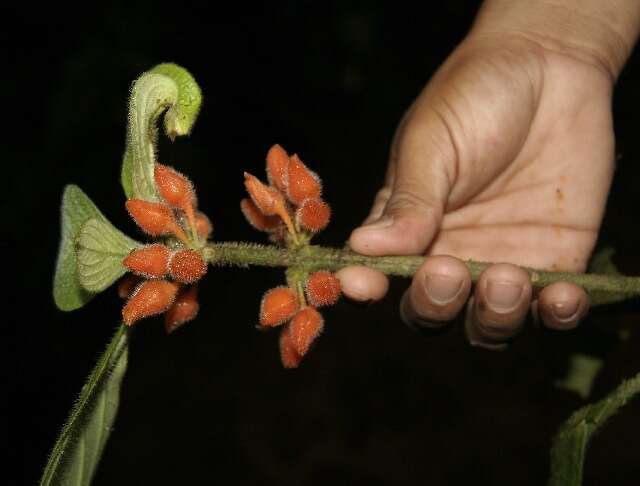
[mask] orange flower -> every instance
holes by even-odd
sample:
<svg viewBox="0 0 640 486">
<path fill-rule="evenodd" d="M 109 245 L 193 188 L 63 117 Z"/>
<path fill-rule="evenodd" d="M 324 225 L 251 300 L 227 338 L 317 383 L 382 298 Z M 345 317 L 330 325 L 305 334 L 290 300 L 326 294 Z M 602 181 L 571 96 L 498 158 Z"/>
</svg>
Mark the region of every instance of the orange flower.
<svg viewBox="0 0 640 486">
<path fill-rule="evenodd" d="M 269 231 L 274 229 L 281 224 L 282 220 L 279 216 L 268 216 L 264 215 L 251 199 L 246 198 L 242 199 L 240 204 L 242 212 L 248 222 L 256 229 L 260 231 Z"/>
<path fill-rule="evenodd" d="M 190 249 L 185 249 L 177 251 L 171 255 L 169 262 L 169 272 L 174 279 L 182 283 L 193 283 L 199 280 L 206 274 L 207 266 L 202 257 L 197 251 Z"/>
<path fill-rule="evenodd" d="M 169 234 L 173 234 L 183 241 L 187 241 L 186 235 L 177 222 L 170 207 L 165 204 L 146 201 L 138 199 L 129 199 L 125 204 L 128 212 L 140 228 L 149 235 L 157 237 Z"/>
<path fill-rule="evenodd" d="M 305 290 L 310 303 L 316 307 L 326 306 L 335 304 L 341 295 L 341 285 L 339 280 L 333 273 L 326 271 L 318 271 L 313 273 L 308 277 Z"/>
<path fill-rule="evenodd" d="M 300 356 L 304 356 L 308 351 L 311 344 L 319 335 L 323 328 L 324 322 L 320 313 L 314 307 L 305 307 L 296 314 L 289 325 L 289 332 L 294 349 Z"/>
<path fill-rule="evenodd" d="M 202 212 L 198 211 L 195 216 L 195 221 L 196 230 L 199 236 L 205 240 L 209 238 L 213 230 L 213 226 L 208 217 Z"/>
<path fill-rule="evenodd" d="M 295 153 L 290 159 L 288 166 L 287 183 L 286 187 L 289 200 L 296 205 L 300 205 L 306 198 L 320 198 L 322 191 L 321 181 L 317 174 L 310 170 L 306 166 Z"/>
<path fill-rule="evenodd" d="M 135 273 L 148 278 L 160 278 L 167 274 L 170 251 L 165 245 L 159 244 L 151 244 L 139 249 L 134 250 L 122 261 L 123 265 Z"/>
<path fill-rule="evenodd" d="M 267 155 L 267 175 L 270 186 L 266 185 L 252 175 L 245 172 L 245 186 L 251 199 L 243 199 L 240 204 L 242 212 L 250 224 L 259 230 L 268 232 L 270 241 L 281 244 L 285 243 L 291 250 L 304 250 L 304 246 L 308 245 L 312 234 L 326 228 L 331 216 L 331 207 L 321 199 L 322 189 L 320 178 L 303 163 L 297 155 L 289 156 L 283 148 L 276 144 L 271 147 Z M 315 272 L 308 276 L 305 289 L 308 299 L 297 293 L 301 290 L 302 278 L 300 271 L 294 271 L 287 274 L 289 287 L 277 287 L 266 292 L 262 299 L 260 309 L 260 325 L 267 327 L 279 326 L 289 321 L 283 328 L 279 341 L 281 360 L 285 368 L 296 368 L 324 327 L 324 320 L 315 307 L 334 304 L 341 294 L 340 282 L 330 271 Z M 284 225 L 291 236 L 287 238 Z M 296 224 L 291 223 L 294 216 Z M 307 306 L 306 300 L 312 305 Z"/>
<path fill-rule="evenodd" d="M 331 210 L 328 204 L 319 198 L 306 198 L 296 211 L 296 220 L 300 226 L 314 233 L 322 230 L 328 225 L 331 215 Z"/>
<path fill-rule="evenodd" d="M 292 317 L 298 309 L 299 305 L 297 297 L 294 291 L 288 287 L 280 286 L 269 290 L 265 293 L 261 301 L 260 310 L 260 325 L 270 327 L 281 325 Z"/>
<path fill-rule="evenodd" d="M 272 216 L 278 214 L 278 206 L 284 206 L 284 201 L 282 196 L 277 189 L 266 185 L 257 178 L 248 172 L 244 172 L 245 184 L 247 191 L 254 203 L 265 216 Z"/>
<path fill-rule="evenodd" d="M 150 244 L 132 251 L 123 261 L 123 265 L 135 273 L 149 279 L 157 279 L 168 275 L 170 279 L 141 281 L 138 276 L 130 275 L 121 281 L 118 288 L 119 296 L 130 296 L 122 311 L 124 323 L 130 325 L 140 319 L 165 312 L 165 329 L 169 334 L 185 323 L 195 318 L 198 312 L 197 288 L 193 286 L 179 294 L 183 284 L 196 283 L 207 271 L 207 265 L 200 251 L 192 248 L 201 248 L 202 240 L 208 238 L 213 228 L 205 213 L 195 211 L 197 205 L 195 191 L 188 178 L 170 167 L 157 163 L 154 167 L 155 186 L 163 202 L 154 202 L 138 199 L 131 199 L 126 202 L 126 208 L 139 227 L 153 238 L 174 234 L 182 244 L 174 242 Z M 190 231 L 186 234 L 187 221 Z"/>
<path fill-rule="evenodd" d="M 280 334 L 279 342 L 279 346 L 281 361 L 284 367 L 289 369 L 298 367 L 302 358 L 297 352 L 293 344 L 288 328 L 284 328 Z"/>
<path fill-rule="evenodd" d="M 187 322 L 191 321 L 196 317 L 199 310 L 199 305 L 197 297 L 198 293 L 198 290 L 196 286 L 192 286 L 191 288 L 177 297 L 174 303 L 170 306 L 165 315 L 165 329 L 168 334 L 170 334 Z"/>
<path fill-rule="evenodd" d="M 286 225 L 292 235 L 296 233 L 288 211 L 284 197 L 277 189 L 267 186 L 254 176 L 245 171 L 245 186 L 251 198 L 258 209 L 266 216 L 278 215 Z"/>
<path fill-rule="evenodd" d="M 279 145 L 275 144 L 270 149 L 267 155 L 267 175 L 269 183 L 283 193 L 286 193 L 287 183 L 287 178 L 289 159 L 287 152 Z"/>
<path fill-rule="evenodd" d="M 179 287 L 179 283 L 163 280 L 150 280 L 142 283 L 137 287 L 124 307 L 122 311 L 123 320 L 126 325 L 130 326 L 135 322 L 140 319 L 152 316 L 164 312 L 173 302 L 178 291 Z"/>
<path fill-rule="evenodd" d="M 156 163 L 154 167 L 154 176 L 157 188 L 161 196 L 170 206 L 184 210 L 186 213 L 189 208 L 193 210 L 194 191 L 193 186 L 188 178 L 171 167 Z"/>
</svg>

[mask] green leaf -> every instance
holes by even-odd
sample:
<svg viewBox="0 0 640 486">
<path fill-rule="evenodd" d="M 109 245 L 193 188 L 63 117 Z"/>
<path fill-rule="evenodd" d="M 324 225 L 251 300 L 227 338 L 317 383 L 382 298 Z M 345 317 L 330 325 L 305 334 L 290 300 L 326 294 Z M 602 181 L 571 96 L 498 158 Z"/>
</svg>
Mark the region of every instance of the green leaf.
<svg viewBox="0 0 640 486">
<path fill-rule="evenodd" d="M 118 408 L 121 383 L 127 367 L 128 343 L 128 332 L 125 326 L 121 325 L 90 375 L 52 451 L 40 482 L 40 486 L 89 486 L 112 428 Z"/>
<path fill-rule="evenodd" d="M 77 252 L 78 274 L 81 285 L 87 290 L 95 293 L 103 291 L 111 285 L 128 270 L 122 265 L 122 261 L 132 250 L 140 245 L 136 242 L 122 233 L 105 220 L 96 218 L 91 218 L 83 225 L 77 241 Z"/>
<path fill-rule="evenodd" d="M 157 134 L 156 123 L 161 114 L 165 111 L 164 120 L 165 133 L 173 140 L 176 136 L 189 135 L 198 115 L 202 99 L 201 91 L 192 75 L 182 67 L 169 63 L 164 63 L 143 74 L 133 85 L 129 105 L 129 121 L 127 133 L 127 143 L 121 171 L 121 182 L 127 198 L 134 198 L 154 201 L 158 199 L 153 175 L 157 142 Z"/>
<path fill-rule="evenodd" d="M 133 191 L 133 157 L 131 152 L 128 147 L 123 157 L 123 161 L 121 171 L 121 184 L 123 188 L 126 198 L 130 199 L 134 198 Z"/>
<path fill-rule="evenodd" d="M 66 311 L 70 311 L 81 307 L 89 301 L 95 294 L 89 292 L 82 287 L 78 276 L 75 244 L 83 225 L 91 218 L 101 218 L 107 221 L 102 214 L 89 198 L 77 185 L 66 185 L 63 194 L 61 208 L 61 239 L 54 279 L 53 292 L 54 300 L 59 309 Z"/>
<path fill-rule="evenodd" d="M 592 437 L 606 422 L 612 416 L 622 407 L 632 399 L 634 395 L 640 392 L 640 373 L 624 382 L 615 390 L 603 399 L 593 404 L 583 407 L 572 414 L 559 431 L 555 439 L 551 452 L 551 477 L 548 486 L 578 486 L 582 484 L 583 470 L 585 455 L 588 443 Z"/>
<path fill-rule="evenodd" d="M 125 246 L 132 248 L 139 245 L 113 227 L 85 193 L 78 186 L 69 185 L 64 188 L 61 207 L 61 239 L 54 279 L 53 292 L 54 300 L 58 308 L 65 311 L 75 310 L 86 304 L 96 293 L 107 288 L 89 284 L 86 288 L 82 284 L 79 268 L 77 246 L 83 226 L 92 218 L 100 223 L 109 240 L 120 239 L 119 247 Z M 118 271 L 121 271 L 121 265 L 118 261 Z M 90 278 L 86 278 L 86 283 L 89 283 Z"/>
<path fill-rule="evenodd" d="M 199 113 L 202 101 L 202 93 L 200 88 L 194 78 L 187 70 L 180 66 L 172 63 L 165 63 L 155 66 L 151 71 L 152 73 L 161 74 L 169 77 L 175 82 L 178 88 L 178 99 L 176 103 L 171 106 L 165 115 L 164 121 L 165 131 L 166 135 L 173 140 L 177 136 L 188 135 L 193 127 Z"/>
<path fill-rule="evenodd" d="M 586 399 L 590 394 L 596 377 L 603 364 L 603 360 L 597 357 L 581 353 L 574 353 L 569 358 L 568 368 L 566 376 L 560 381 L 556 382 L 557 387 L 576 392 L 582 399 Z"/>
</svg>

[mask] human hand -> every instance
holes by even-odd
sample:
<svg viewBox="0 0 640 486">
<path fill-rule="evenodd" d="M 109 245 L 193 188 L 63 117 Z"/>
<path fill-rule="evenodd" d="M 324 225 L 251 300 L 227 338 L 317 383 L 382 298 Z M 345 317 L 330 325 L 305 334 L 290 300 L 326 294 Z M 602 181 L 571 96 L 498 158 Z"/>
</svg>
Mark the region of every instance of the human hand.
<svg viewBox="0 0 640 486">
<path fill-rule="evenodd" d="M 515 265 L 560 271 L 583 272 L 596 241 L 613 173 L 614 141 L 610 104 L 615 74 L 588 50 L 561 49 L 534 36 L 480 29 L 474 32 L 451 55 L 407 111 L 394 137 L 385 181 L 363 226 L 354 230 L 348 242 L 353 250 L 367 255 L 428 254 L 401 303 L 401 314 L 407 322 L 434 328 L 454 319 L 469 302 L 465 328 L 471 344 L 492 348 L 500 348 L 520 330 L 533 300 L 542 323 L 553 329 L 573 328 L 588 310 L 588 297 L 582 288 L 564 281 L 549 286 L 534 297 L 527 273 Z M 349 267 L 339 273 L 345 295 L 357 300 L 377 300 L 385 295 L 388 285 L 385 275 L 363 267 Z M 463 259 L 496 262 L 481 275 L 474 288 Z"/>
</svg>

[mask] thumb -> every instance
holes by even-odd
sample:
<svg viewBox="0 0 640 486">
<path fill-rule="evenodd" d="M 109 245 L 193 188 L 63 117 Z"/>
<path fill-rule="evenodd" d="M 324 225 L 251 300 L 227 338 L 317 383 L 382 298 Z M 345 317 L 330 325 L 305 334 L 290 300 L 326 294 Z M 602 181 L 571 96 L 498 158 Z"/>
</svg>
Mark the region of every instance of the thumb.
<svg viewBox="0 0 640 486">
<path fill-rule="evenodd" d="M 425 252 L 437 233 L 440 225 L 450 188 L 450 169 L 456 166 L 454 146 L 449 136 L 449 131 L 444 128 L 437 118 L 429 114 L 418 124 L 412 123 L 415 119 L 409 121 L 396 139 L 397 150 L 393 150 L 390 163 L 396 165 L 389 170 L 394 174 L 387 189 L 383 188 L 378 195 L 389 194 L 386 204 L 378 198 L 376 203 L 378 207 L 364 225 L 354 230 L 350 236 L 349 245 L 355 251 L 368 255 L 421 254 Z M 414 116 L 420 116 L 419 109 L 414 112 Z M 379 207 L 384 204 L 381 214 Z"/>
</svg>

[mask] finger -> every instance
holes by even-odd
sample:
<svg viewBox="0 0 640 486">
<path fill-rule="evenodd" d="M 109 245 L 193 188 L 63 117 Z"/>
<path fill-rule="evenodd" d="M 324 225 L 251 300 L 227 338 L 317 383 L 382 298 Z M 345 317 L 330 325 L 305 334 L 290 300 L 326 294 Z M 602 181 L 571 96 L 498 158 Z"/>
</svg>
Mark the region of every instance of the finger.
<svg viewBox="0 0 640 486">
<path fill-rule="evenodd" d="M 404 322 L 411 326 L 434 328 L 441 327 L 455 318 L 464 306 L 469 296 L 471 288 L 471 274 L 463 262 L 456 258 L 449 256 L 433 256 L 427 258 L 424 264 L 419 268 L 414 277 L 411 285 L 403 297 L 401 303 L 400 314 Z"/>
<path fill-rule="evenodd" d="M 387 277 L 382 273 L 367 267 L 357 266 L 343 268 L 335 274 L 340 281 L 343 294 L 350 299 L 360 302 L 367 302 L 380 300 L 386 295 L 389 285 Z"/>
<path fill-rule="evenodd" d="M 589 306 L 589 299 L 584 289 L 577 285 L 566 282 L 557 282 L 544 288 L 540 293 L 538 297 L 538 309 L 539 315 L 543 323 L 551 329 L 558 330 L 567 330 L 575 328 L 583 317 L 587 314 Z"/>
<path fill-rule="evenodd" d="M 393 187 L 395 176 L 395 160 L 393 156 L 394 149 L 392 144 L 392 151 L 387 168 L 383 187 L 378 191 L 374 199 L 372 206 L 368 215 L 361 225 L 363 226 L 376 221 L 381 217 L 392 192 L 391 188 Z"/>
<path fill-rule="evenodd" d="M 521 330 L 531 302 L 532 288 L 528 274 L 523 269 L 511 264 L 496 264 L 489 267 L 480 275 L 475 289 L 473 303 L 468 314 L 466 328 L 468 339 L 472 345 L 494 349 L 500 349 Z"/>
<path fill-rule="evenodd" d="M 380 189 L 376 195 L 369 214 L 365 220 L 363 221 L 362 225 L 366 225 L 374 222 L 379 219 L 382 215 L 386 206 L 388 201 L 391 194 L 391 188 L 386 185 Z"/>
<path fill-rule="evenodd" d="M 350 246 L 357 252 L 373 255 L 396 254 L 418 254 L 424 252 L 436 233 L 441 221 L 446 199 L 449 192 L 448 166 L 455 165 L 455 152 L 449 131 L 433 110 L 422 108 L 413 111 L 400 134 L 393 150 L 390 166 L 395 167 L 391 189 L 388 199 L 382 211 L 375 220 L 368 218 L 367 224 L 354 230 L 350 238 Z"/>
</svg>

